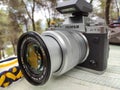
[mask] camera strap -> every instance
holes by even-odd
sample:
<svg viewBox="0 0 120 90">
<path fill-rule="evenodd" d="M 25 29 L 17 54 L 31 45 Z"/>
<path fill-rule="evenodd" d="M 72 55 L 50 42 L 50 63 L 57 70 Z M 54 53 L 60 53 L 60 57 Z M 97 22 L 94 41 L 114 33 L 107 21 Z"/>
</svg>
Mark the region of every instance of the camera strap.
<svg viewBox="0 0 120 90">
<path fill-rule="evenodd" d="M 7 87 L 13 83 L 14 82 L 18 80 L 23 77 L 23 75 L 18 65 L 18 60 L 16 58 L 13 58 L 9 59 L 0 61 L 0 87 L 4 87 L 3 88 Z"/>
</svg>

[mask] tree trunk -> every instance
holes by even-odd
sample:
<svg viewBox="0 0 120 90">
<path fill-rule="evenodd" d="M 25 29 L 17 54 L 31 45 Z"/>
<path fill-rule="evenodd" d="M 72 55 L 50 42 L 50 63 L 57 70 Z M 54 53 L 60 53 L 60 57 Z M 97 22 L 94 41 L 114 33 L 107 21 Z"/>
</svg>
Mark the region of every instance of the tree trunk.
<svg viewBox="0 0 120 90">
<path fill-rule="evenodd" d="M 50 21 L 51 23 L 50 17 L 48 20 L 47 18 L 47 24 L 49 28 L 50 26 Z"/>
<path fill-rule="evenodd" d="M 26 32 L 28 32 L 28 21 L 25 17 L 24 15 L 24 22 L 25 26 L 26 30 L 25 28 Z"/>
<path fill-rule="evenodd" d="M 92 5 L 93 0 L 91 0 L 90 2 Z"/>
<path fill-rule="evenodd" d="M 35 0 L 33 0 L 33 4 L 32 11 L 32 15 L 31 22 L 32 20 L 33 31 L 36 31 L 35 23 L 34 18 L 35 6 Z"/>
<path fill-rule="evenodd" d="M 33 0 L 32 5 L 34 5 L 31 8 L 32 13 L 30 14 L 29 10 L 27 9 L 27 5 L 25 4 L 24 0 L 22 0 L 23 4 L 25 5 L 25 9 L 26 9 L 26 11 L 29 18 L 29 17 L 32 23 L 33 31 L 36 31 L 36 27 L 35 27 L 35 21 L 34 21 L 34 12 L 35 12 L 35 0 Z M 32 15 L 31 14 L 32 14 Z"/>
<path fill-rule="evenodd" d="M 2 48 L 2 57 L 5 58 L 4 48 L 3 50 Z"/>
<path fill-rule="evenodd" d="M 12 43 L 14 55 L 17 55 L 17 45 L 12 42 L 10 43 Z"/>
<path fill-rule="evenodd" d="M 35 23 L 34 19 L 32 19 L 32 23 L 33 31 L 36 31 Z"/>
<path fill-rule="evenodd" d="M 106 24 L 109 25 L 109 17 L 110 9 L 110 5 L 112 0 L 107 0 L 106 3 L 105 12 L 105 16 Z"/>
<path fill-rule="evenodd" d="M 25 28 L 26 26 L 26 30 L 28 33 L 28 25 L 26 23 Z"/>
<path fill-rule="evenodd" d="M 0 49 L 0 59 L 2 59 L 2 54 Z"/>
<path fill-rule="evenodd" d="M 115 0 L 117 12 L 117 18 L 119 18 L 119 8 L 117 0 Z"/>
</svg>

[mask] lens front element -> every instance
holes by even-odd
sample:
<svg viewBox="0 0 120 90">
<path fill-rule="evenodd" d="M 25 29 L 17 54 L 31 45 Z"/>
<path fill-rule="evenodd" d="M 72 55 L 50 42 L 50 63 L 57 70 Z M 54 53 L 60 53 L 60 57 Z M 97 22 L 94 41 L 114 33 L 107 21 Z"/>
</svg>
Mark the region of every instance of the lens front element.
<svg viewBox="0 0 120 90">
<path fill-rule="evenodd" d="M 38 45 L 34 44 L 29 44 L 27 47 L 27 51 L 26 56 L 28 64 L 32 72 L 36 74 L 40 74 L 43 70 L 43 66 L 42 55 L 41 51 Z"/>
</svg>

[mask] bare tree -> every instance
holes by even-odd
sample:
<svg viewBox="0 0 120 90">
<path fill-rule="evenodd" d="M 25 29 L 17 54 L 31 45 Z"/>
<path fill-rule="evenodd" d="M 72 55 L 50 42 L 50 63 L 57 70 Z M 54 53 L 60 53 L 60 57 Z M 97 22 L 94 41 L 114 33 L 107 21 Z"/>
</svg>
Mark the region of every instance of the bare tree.
<svg viewBox="0 0 120 90">
<path fill-rule="evenodd" d="M 2 57 L 2 52 L 4 48 L 3 47 L 4 41 L 0 39 L 0 60 Z"/>
<path fill-rule="evenodd" d="M 110 9 L 111 1 L 113 0 L 106 0 L 106 1 L 105 14 L 106 23 L 108 26 L 109 22 L 109 17 Z"/>
<path fill-rule="evenodd" d="M 41 1 L 36 0 L 37 5 L 40 11 L 41 11 L 41 15 L 42 13 L 46 19 L 47 25 L 49 28 L 50 26 L 50 22 L 57 17 L 59 13 L 57 12 L 55 8 L 57 4 L 57 1 L 55 0 L 39 0 Z"/>
<path fill-rule="evenodd" d="M 119 8 L 117 0 L 115 0 L 116 7 L 117 11 L 117 16 L 119 19 Z"/>
<path fill-rule="evenodd" d="M 22 4 L 23 3 L 27 14 L 32 23 L 33 31 L 36 31 L 35 24 L 34 16 L 35 8 L 35 4 L 36 6 L 35 0 L 28 0 L 25 4 L 24 0 L 22 0 Z M 27 5 L 28 7 L 28 5 L 26 4 L 30 4 L 30 9 L 29 11 Z M 31 11 L 30 12 L 30 10 L 31 10 Z"/>
<path fill-rule="evenodd" d="M 4 43 L 5 45 L 6 39 L 7 38 L 4 34 L 7 32 L 4 30 L 7 30 L 8 22 L 7 14 L 2 10 L 0 10 L 0 60 L 3 56 L 4 58 L 4 52 L 3 52 L 5 48 Z"/>
<path fill-rule="evenodd" d="M 7 36 L 13 47 L 14 54 L 16 55 L 17 54 L 16 50 L 17 52 L 16 48 L 17 50 L 17 43 L 19 36 L 22 31 L 22 28 L 21 30 L 20 26 L 17 21 L 17 16 L 16 18 L 15 14 L 10 11 L 9 12 L 8 16 L 9 18 L 8 17 L 9 21 L 8 27 L 9 27 L 7 31 L 8 35 Z"/>
</svg>

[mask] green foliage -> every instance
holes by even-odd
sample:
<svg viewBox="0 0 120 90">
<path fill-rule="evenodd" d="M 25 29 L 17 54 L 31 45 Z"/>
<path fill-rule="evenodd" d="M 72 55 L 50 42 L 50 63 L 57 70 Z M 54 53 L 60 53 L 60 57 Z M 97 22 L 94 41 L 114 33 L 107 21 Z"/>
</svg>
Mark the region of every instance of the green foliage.
<svg viewBox="0 0 120 90">
<path fill-rule="evenodd" d="M 93 12 L 98 16 L 102 18 L 105 18 L 105 12 L 106 0 L 95 0 L 97 1 L 93 0 L 93 2 L 92 0 L 94 6 L 94 3 L 97 3 L 98 5 L 94 7 L 94 11 Z"/>
<path fill-rule="evenodd" d="M 42 33 L 41 22 L 41 20 L 39 20 L 35 23 L 36 29 L 36 31 L 40 33 Z"/>
<path fill-rule="evenodd" d="M 110 10 L 110 18 L 114 20 L 114 19 L 118 19 L 119 17 L 119 9 L 120 7 L 119 8 L 118 3 L 120 5 L 120 3 L 117 2 L 117 0 L 113 0 L 111 3 Z"/>
<path fill-rule="evenodd" d="M 100 17 L 104 18 L 105 20 L 105 16 L 107 16 L 106 18 L 110 16 L 111 19 L 117 19 L 118 18 L 118 14 L 119 12 L 118 11 L 120 10 L 117 10 L 117 5 L 116 4 L 120 5 L 119 2 L 115 2 L 118 0 L 98 0 L 96 1 L 100 4 L 98 6 L 94 8 L 94 13 Z M 107 8 L 107 11 L 106 9 L 107 5 L 108 7 L 109 5 L 111 6 Z M 108 12 L 110 8 L 110 15 Z M 92 1 L 94 2 L 95 0 Z M 106 11 L 105 12 L 105 10 L 106 10 Z M 108 13 L 105 13 L 106 12 Z M 107 14 L 108 14 L 109 15 L 107 15 Z M 106 15 L 105 15 L 105 14 L 106 14 Z"/>
<path fill-rule="evenodd" d="M 7 13 L 2 10 L 0 10 L 0 30 L 4 31 L 5 30 L 7 29 L 7 26 L 9 22 Z"/>
<path fill-rule="evenodd" d="M 0 17 L 1 15 L 0 20 L 0 49 L 1 49 L 5 48 L 3 46 L 6 39 L 8 39 L 3 35 L 5 34 L 7 29 L 9 29 L 7 27 L 9 22 L 8 19 L 8 15 L 2 10 L 0 10 Z"/>
<path fill-rule="evenodd" d="M 0 40 L 2 42 L 0 46 L 3 46 L 4 44 L 4 47 L 0 47 L 4 49 L 5 48 L 5 44 L 9 41 L 12 43 L 13 47 L 15 47 L 17 43 L 17 41 L 21 31 L 22 31 L 20 27 L 18 22 L 19 18 L 17 18 L 18 13 L 17 15 L 14 9 L 13 10 L 14 6 L 13 8 L 9 7 L 8 9 L 5 10 L 7 11 L 3 10 L 5 11 L 1 10 L 0 11 L 0 16 L 1 14 L 0 21 L 0 31 L 1 31 L 0 35 L 1 33 L 0 37 L 1 35 Z M 14 53 L 16 53 L 16 51 L 14 48 Z M 14 2 L 14 4 L 18 4 L 16 3 Z M 17 7 L 18 6 L 14 7 L 17 8 Z M 14 0 L 9 0 L 12 1 Z"/>
<path fill-rule="evenodd" d="M 14 52 L 13 53 L 13 48 L 12 47 L 10 48 L 6 48 L 6 50 L 5 50 L 7 55 L 10 56 L 12 56 Z"/>
</svg>

